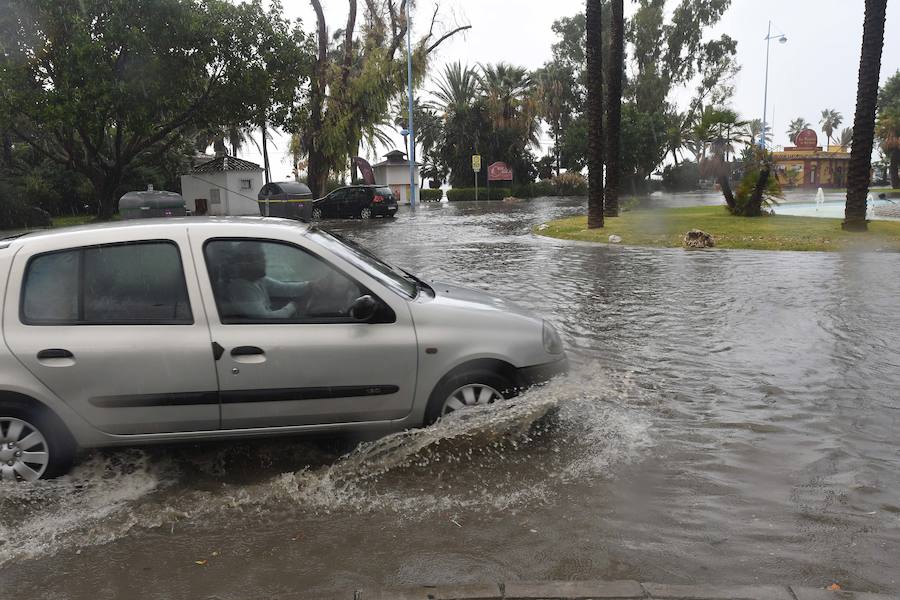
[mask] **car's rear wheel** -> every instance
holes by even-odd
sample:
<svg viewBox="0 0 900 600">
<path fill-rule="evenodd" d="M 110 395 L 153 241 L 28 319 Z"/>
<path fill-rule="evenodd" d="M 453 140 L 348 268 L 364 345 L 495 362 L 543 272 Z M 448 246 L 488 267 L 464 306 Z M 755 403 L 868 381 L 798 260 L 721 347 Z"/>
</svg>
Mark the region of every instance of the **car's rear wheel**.
<svg viewBox="0 0 900 600">
<path fill-rule="evenodd" d="M 0 482 L 30 482 L 57 477 L 68 472 L 72 465 L 76 448 L 74 441 L 61 423 L 46 411 L 26 408 L 14 403 L 0 402 Z"/>
<path fill-rule="evenodd" d="M 362 219 L 371 219 L 373 215 L 370 207 L 365 207 L 360 210 L 359 217 Z"/>
<path fill-rule="evenodd" d="M 430 424 L 447 415 L 470 407 L 487 405 L 502 401 L 514 395 L 513 385 L 508 379 L 497 373 L 486 369 L 478 369 L 454 376 L 441 383 L 433 392 L 426 413 L 426 424 Z"/>
<path fill-rule="evenodd" d="M 321 208 L 319 207 L 314 207 L 311 215 L 313 220 L 321 220 L 323 217 L 323 212 Z"/>
</svg>

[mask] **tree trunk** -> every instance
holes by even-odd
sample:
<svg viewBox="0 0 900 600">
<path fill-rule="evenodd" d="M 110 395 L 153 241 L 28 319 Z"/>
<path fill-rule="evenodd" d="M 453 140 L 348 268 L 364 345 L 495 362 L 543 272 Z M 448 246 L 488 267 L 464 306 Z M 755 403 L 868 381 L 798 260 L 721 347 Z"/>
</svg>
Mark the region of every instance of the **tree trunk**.
<svg viewBox="0 0 900 600">
<path fill-rule="evenodd" d="M 897 173 L 900 171 L 900 149 L 893 149 L 890 154 L 890 161 L 889 168 L 891 187 L 894 189 L 900 189 L 900 174 Z"/>
<path fill-rule="evenodd" d="M 270 167 L 267 145 L 267 130 L 265 117 L 263 117 L 260 124 L 262 139 L 262 150 L 264 166 L 264 175 L 266 184 L 270 183 L 271 178 Z"/>
<path fill-rule="evenodd" d="M 118 210 L 118 196 L 117 191 L 121 183 L 121 175 L 107 173 L 102 175 L 98 175 L 91 179 L 95 192 L 95 196 L 98 203 L 98 220 L 103 221 L 110 221 Z"/>
<path fill-rule="evenodd" d="M 604 224 L 604 201 L 603 178 L 604 155 L 603 133 L 602 44 L 601 0 L 587 0 L 585 16 L 586 20 L 587 95 L 588 141 L 588 229 L 602 228 Z"/>
<path fill-rule="evenodd" d="M 883 46 L 887 0 L 865 0 L 864 27 L 858 80 L 857 101 L 853 127 L 853 138 L 847 177 L 847 196 L 843 229 L 850 231 L 863 231 L 867 230 L 866 213 L 866 198 L 870 182 L 871 158 L 874 142 L 874 131 L 879 79 Z"/>
<path fill-rule="evenodd" d="M 320 0 L 310 0 L 317 16 L 317 39 L 318 53 L 310 88 L 310 120 L 306 131 L 308 154 L 308 179 L 307 183 L 311 190 L 314 198 L 322 197 L 326 186 L 329 169 L 323 149 L 324 143 L 324 121 L 323 116 L 324 108 L 327 49 L 327 35 L 325 19 Z"/>
<path fill-rule="evenodd" d="M 736 209 L 736 204 L 733 192 L 730 186 L 730 182 L 728 177 L 723 171 L 717 176 L 717 181 L 723 194 L 725 201 L 730 212 L 734 213 Z"/>
<path fill-rule="evenodd" d="M 611 0 L 611 54 L 608 67 L 606 108 L 607 114 L 606 179 L 604 199 L 604 215 L 610 217 L 617 217 L 619 213 L 619 190 L 621 178 L 621 118 L 622 84 L 624 64 L 624 0 Z"/>
<path fill-rule="evenodd" d="M 746 207 L 744 216 L 751 217 L 757 217 L 762 215 L 761 207 L 763 199 L 763 195 L 767 187 L 771 169 L 767 166 L 761 170 L 750 199 Z"/>
</svg>

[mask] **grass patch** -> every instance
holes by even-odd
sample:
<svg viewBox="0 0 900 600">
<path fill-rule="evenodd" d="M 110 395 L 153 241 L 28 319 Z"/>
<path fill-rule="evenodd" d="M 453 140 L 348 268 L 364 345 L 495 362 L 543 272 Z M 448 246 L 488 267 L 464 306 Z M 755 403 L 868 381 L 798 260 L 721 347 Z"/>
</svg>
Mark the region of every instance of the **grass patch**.
<svg viewBox="0 0 900 600">
<path fill-rule="evenodd" d="M 562 239 L 607 243 L 610 235 L 619 235 L 625 245 L 660 247 L 681 247 L 683 234 L 692 229 L 700 229 L 712 235 L 718 248 L 809 251 L 835 251 L 847 249 L 881 250 L 900 251 L 900 221 L 870 221 L 868 233 L 851 233 L 841 230 L 841 219 L 834 219 L 780 215 L 752 218 L 731 216 L 723 206 L 698 207 L 631 211 L 614 218 L 607 218 L 605 228 L 588 230 L 586 216 L 562 219 L 534 227 L 534 233 Z"/>
</svg>

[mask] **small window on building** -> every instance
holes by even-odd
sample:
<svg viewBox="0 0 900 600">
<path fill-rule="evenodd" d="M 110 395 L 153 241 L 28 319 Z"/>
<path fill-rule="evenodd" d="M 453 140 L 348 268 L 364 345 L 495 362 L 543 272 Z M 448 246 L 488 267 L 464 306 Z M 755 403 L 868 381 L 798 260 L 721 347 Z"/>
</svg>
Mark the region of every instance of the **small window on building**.
<svg viewBox="0 0 900 600">
<path fill-rule="evenodd" d="M 247 190 L 252 189 L 252 179 L 241 179 L 240 181 L 241 185 L 241 189 Z"/>
</svg>

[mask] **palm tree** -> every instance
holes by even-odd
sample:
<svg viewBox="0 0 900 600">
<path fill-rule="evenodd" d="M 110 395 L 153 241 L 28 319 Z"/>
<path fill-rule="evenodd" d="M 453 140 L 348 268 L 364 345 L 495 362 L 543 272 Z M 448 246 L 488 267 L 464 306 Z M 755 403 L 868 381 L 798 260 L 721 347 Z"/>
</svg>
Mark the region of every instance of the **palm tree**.
<svg viewBox="0 0 900 600">
<path fill-rule="evenodd" d="M 880 142 L 881 149 L 888 158 L 890 179 L 892 188 L 900 188 L 900 152 L 900 106 L 892 106 L 881 110 L 877 123 L 876 132 Z"/>
<path fill-rule="evenodd" d="M 621 175 L 621 120 L 622 84 L 624 65 L 624 0 L 611 0 L 611 23 L 610 27 L 611 43 L 611 54 L 608 65 L 607 90 L 607 121 L 606 184 L 604 194 L 605 216 L 617 217 L 619 213 L 619 183 Z"/>
<path fill-rule="evenodd" d="M 433 91 L 433 95 L 437 98 L 439 106 L 445 113 L 467 108 L 472 105 L 478 94 L 478 76 L 474 69 L 458 61 L 446 65 L 443 73 L 437 81 L 437 89 Z"/>
<path fill-rule="evenodd" d="M 811 124 L 802 117 L 798 117 L 790 122 L 790 124 L 787 133 L 791 142 L 792 143 L 796 144 L 796 138 L 800 132 L 811 127 Z"/>
<path fill-rule="evenodd" d="M 827 148 L 830 148 L 830 144 L 832 140 L 832 135 L 836 129 L 840 126 L 843 120 L 841 113 L 833 109 L 826 109 L 822 111 L 820 125 L 827 138 Z"/>
<path fill-rule="evenodd" d="M 479 85 L 484 98 L 489 117 L 495 129 L 505 129 L 517 131 L 521 136 L 533 145 L 539 145 L 539 136 L 538 105 L 534 93 L 534 82 L 526 69 L 501 62 L 494 65 L 480 65 Z"/>
<path fill-rule="evenodd" d="M 845 149 L 851 145 L 852 141 L 853 131 L 853 127 L 846 127 L 841 130 L 840 136 L 838 140 L 841 146 Z"/>
<path fill-rule="evenodd" d="M 747 131 L 752 143 L 757 143 L 761 138 L 763 126 L 762 120 L 757 118 L 758 119 L 753 119 L 747 122 Z M 765 139 L 766 145 L 771 144 L 772 138 L 771 127 L 766 124 Z"/>
<path fill-rule="evenodd" d="M 550 62 L 542 68 L 535 72 L 536 90 L 540 115 L 549 125 L 554 139 L 554 169 L 557 177 L 560 173 L 561 165 L 561 147 L 560 142 L 564 127 L 565 113 L 567 106 L 567 96 L 575 85 L 574 77 L 570 69 Z"/>
<path fill-rule="evenodd" d="M 884 39 L 887 0 L 865 0 L 865 10 L 862 45 L 858 81 L 856 110 L 854 118 L 852 147 L 847 176 L 847 196 L 843 229 L 850 231 L 867 231 L 866 213 L 867 207 L 866 198 L 870 181 L 871 158 L 874 142 L 874 134 L 880 70 Z"/>
<path fill-rule="evenodd" d="M 603 132 L 602 50 L 602 33 L 601 0 L 586 0 L 585 22 L 586 26 L 586 73 L 587 93 L 586 106 L 588 125 L 588 150 L 587 154 L 589 195 L 588 200 L 588 228 L 602 228 L 604 224 L 604 201 L 603 178 L 604 155 Z"/>
</svg>

